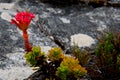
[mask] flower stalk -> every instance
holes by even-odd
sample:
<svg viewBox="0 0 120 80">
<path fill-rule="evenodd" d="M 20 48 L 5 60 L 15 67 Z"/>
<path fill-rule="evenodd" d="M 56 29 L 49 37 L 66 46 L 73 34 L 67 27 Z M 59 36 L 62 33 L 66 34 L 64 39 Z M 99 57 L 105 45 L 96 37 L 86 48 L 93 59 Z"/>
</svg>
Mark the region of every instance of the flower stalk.
<svg viewBox="0 0 120 80">
<path fill-rule="evenodd" d="M 32 48 L 29 42 L 28 38 L 28 34 L 26 30 L 24 32 L 23 30 L 23 35 L 25 47 L 27 52 L 31 51 Z"/>
<path fill-rule="evenodd" d="M 32 48 L 30 44 L 28 39 L 28 35 L 27 30 L 32 19 L 35 17 L 34 14 L 30 13 L 26 11 L 27 12 L 20 12 L 16 14 L 15 19 L 11 19 L 11 23 L 16 25 L 23 33 L 23 37 L 25 45 L 26 50 L 27 52 L 31 51 Z"/>
</svg>

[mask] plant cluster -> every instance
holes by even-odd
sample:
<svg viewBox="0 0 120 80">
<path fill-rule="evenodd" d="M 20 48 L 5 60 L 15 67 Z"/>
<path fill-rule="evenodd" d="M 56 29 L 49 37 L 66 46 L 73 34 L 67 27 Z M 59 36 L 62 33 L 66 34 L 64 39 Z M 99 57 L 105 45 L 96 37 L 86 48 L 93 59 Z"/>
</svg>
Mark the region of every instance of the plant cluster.
<svg viewBox="0 0 120 80">
<path fill-rule="evenodd" d="M 20 12 L 15 15 L 15 18 L 11 19 L 11 23 L 16 25 L 23 33 L 23 38 L 25 43 L 25 47 L 27 52 L 31 51 L 31 47 L 32 48 L 30 44 L 28 39 L 28 35 L 27 30 L 29 26 L 31 21 L 35 16 L 35 15 L 26 11 L 27 12 Z"/>
<path fill-rule="evenodd" d="M 96 55 L 99 61 L 99 63 L 98 63 L 100 67 L 103 67 L 107 65 L 113 64 L 114 65 L 118 65 L 116 64 L 120 63 L 119 61 L 120 49 L 120 34 L 112 33 L 107 33 L 109 34 L 104 34 L 101 39 L 97 39 L 99 40 L 98 46 L 95 51 L 95 55 Z"/>
<path fill-rule="evenodd" d="M 78 59 L 80 64 L 83 66 L 84 66 L 88 65 L 91 59 L 91 55 L 90 52 L 84 49 L 85 50 L 81 50 L 77 45 L 73 47 L 72 48 L 72 53 L 71 51 L 72 56 L 76 56 L 74 57 Z"/>
<path fill-rule="evenodd" d="M 79 62 L 82 66 L 86 67 L 87 71 L 87 73 L 91 79 L 95 80 L 99 79 L 103 80 L 104 79 L 108 79 L 109 76 L 109 80 L 111 78 L 119 79 L 120 77 L 117 76 L 120 76 L 120 36 L 119 32 L 111 32 L 105 33 L 105 31 L 102 35 L 101 33 L 101 37 L 97 37 L 98 41 L 98 45 L 97 46 L 94 50 L 94 53 L 91 54 L 89 51 L 90 50 L 83 49 L 83 50 L 81 49 L 77 46 L 72 47 L 72 55 L 76 57 L 79 61 Z"/>
<path fill-rule="evenodd" d="M 87 74 L 88 74 L 93 80 L 95 76 L 95 80 L 100 79 L 107 79 L 107 77 L 112 77 L 110 76 L 117 77 L 116 79 L 119 79 L 120 73 L 120 34 L 118 33 L 113 32 L 105 33 L 100 38 L 96 38 L 98 39 L 98 44 L 96 49 L 94 50 L 95 54 L 92 54 L 88 51 L 84 49 L 84 50 L 79 49 L 78 45 L 72 48 L 71 56 L 69 56 L 65 55 L 61 48 L 57 47 L 55 47 L 51 48 L 48 52 L 48 54 L 42 51 L 40 46 L 31 46 L 28 40 L 28 35 L 27 30 L 32 19 L 35 17 L 34 14 L 27 12 L 19 12 L 15 17 L 15 19 L 12 19 L 11 22 L 17 26 L 23 33 L 23 37 L 24 39 L 26 52 L 25 56 L 26 62 L 32 66 L 33 67 L 39 67 L 39 70 L 38 70 L 41 75 L 37 76 L 37 77 L 41 76 L 41 80 L 76 80 L 80 78 L 81 78 Z M 94 60 L 93 58 L 94 56 Z"/>
<path fill-rule="evenodd" d="M 65 57 L 62 62 L 61 61 L 60 67 L 57 68 L 56 76 L 57 75 L 58 76 L 63 80 L 67 80 L 67 75 L 68 77 L 69 75 L 70 79 L 74 80 L 72 79 L 77 79 L 83 76 L 87 73 L 86 69 L 80 65 L 78 59 L 76 59 L 73 57 Z M 72 77 L 70 77 L 70 76 L 71 76 Z"/>
<path fill-rule="evenodd" d="M 101 38 L 98 38 L 98 42 L 99 40 L 97 48 L 96 47 L 95 52 L 96 60 L 95 58 L 96 62 L 95 64 L 97 67 L 99 72 L 99 76 L 97 77 L 101 77 L 103 79 L 107 79 L 109 76 L 109 78 L 113 78 L 113 77 L 117 79 L 120 78 L 117 76 L 120 76 L 119 73 L 120 75 L 120 34 L 115 32 L 114 33 L 112 32 L 107 32 L 109 33 L 104 33 Z"/>
<path fill-rule="evenodd" d="M 25 55 L 25 56 L 27 63 L 31 64 L 31 66 L 38 67 L 40 67 L 40 69 L 43 73 L 47 74 L 47 77 L 45 78 L 52 78 L 52 80 L 54 79 L 56 80 L 56 77 L 62 80 L 68 80 L 66 79 L 70 76 L 72 76 L 70 80 L 79 78 L 83 76 L 87 73 L 87 70 L 79 64 L 79 63 L 78 59 L 75 59 L 75 58 L 71 56 L 72 57 L 68 56 L 65 56 L 62 51 L 61 48 L 55 47 L 50 50 L 49 51 L 48 55 L 45 55 L 44 52 L 41 51 L 40 47 L 38 47 L 34 46 L 32 49 L 32 51 L 31 51 L 26 54 Z"/>
<path fill-rule="evenodd" d="M 62 60 L 64 57 L 64 55 L 61 49 L 62 48 L 53 47 L 55 48 L 52 48 L 50 51 L 49 49 L 48 59 L 49 57 L 50 61 L 54 61 L 52 62 Z"/>
<path fill-rule="evenodd" d="M 42 52 L 40 47 L 34 46 L 32 47 L 29 42 L 28 39 L 28 35 L 27 30 L 32 19 L 35 17 L 34 14 L 30 13 L 26 11 L 27 12 L 20 12 L 16 14 L 15 19 L 13 19 L 15 18 L 11 19 L 11 23 L 16 25 L 23 33 L 23 36 L 25 44 L 26 52 L 25 56 L 26 60 L 27 63 L 34 67 L 39 67 L 41 72 L 46 75 L 45 78 L 46 80 L 46 78 L 50 79 L 58 79 L 58 78 L 60 79 L 65 80 L 65 79 L 67 75 L 71 75 L 73 71 L 74 74 L 72 74 L 76 76 L 74 77 L 79 77 L 85 75 L 87 71 L 82 67 L 80 65 L 78 61 L 73 59 L 72 57 L 68 59 L 67 56 L 66 58 L 61 49 L 62 48 L 51 48 L 53 49 L 49 50 L 49 53 L 47 57 L 44 52 Z M 60 67 L 64 64 L 65 64 L 65 61 L 67 64 L 66 59 L 68 60 L 68 64 L 69 63 L 70 63 L 69 61 L 72 61 L 72 62 L 71 66 L 72 64 L 73 66 L 72 68 L 75 70 L 70 71 L 70 69 L 67 70 L 69 70 L 68 73 L 64 72 L 60 72 L 61 68 L 64 68 L 62 67 Z M 64 65 L 65 68 L 66 67 L 68 68 L 70 65 L 70 64 L 68 65 Z M 74 68 L 75 67 L 79 68 L 78 69 Z M 62 76 L 58 74 L 63 74 Z M 59 77 L 57 78 L 57 75 Z M 61 77 L 64 76 L 64 78 Z"/>
<path fill-rule="evenodd" d="M 44 62 L 46 61 L 46 57 L 44 52 L 42 52 L 40 47 L 38 46 L 39 47 L 33 46 L 31 51 L 26 53 L 25 55 L 26 63 L 27 63 L 34 67 L 39 66 L 41 66 L 39 62 Z M 41 63 L 41 64 L 42 64 L 43 63 Z"/>
</svg>

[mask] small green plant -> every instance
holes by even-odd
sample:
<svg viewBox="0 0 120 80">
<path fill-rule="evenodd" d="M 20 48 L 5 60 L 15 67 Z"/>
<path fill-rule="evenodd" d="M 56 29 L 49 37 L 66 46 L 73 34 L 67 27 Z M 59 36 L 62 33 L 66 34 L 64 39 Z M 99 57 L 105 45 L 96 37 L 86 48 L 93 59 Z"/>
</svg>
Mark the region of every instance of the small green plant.
<svg viewBox="0 0 120 80">
<path fill-rule="evenodd" d="M 96 71 L 98 73 L 97 76 L 98 78 L 96 80 L 99 78 L 103 78 L 101 80 L 106 79 L 109 75 L 109 77 L 118 75 L 117 76 L 116 80 L 119 79 L 120 69 L 120 34 L 116 32 L 111 32 L 103 34 L 101 38 L 98 38 L 98 45 L 96 49 L 95 50 L 95 54 L 93 54 L 91 55 L 88 51 L 79 49 L 79 47 L 78 46 L 74 46 L 72 49 L 72 56 L 66 56 L 63 52 L 61 48 L 55 47 L 50 50 L 49 49 L 48 55 L 46 54 L 42 51 L 40 46 L 31 46 L 28 39 L 28 35 L 27 30 L 29 26 L 31 21 L 35 16 L 35 15 L 26 11 L 27 12 L 20 12 L 16 14 L 15 18 L 14 18 L 10 21 L 17 26 L 23 33 L 23 37 L 24 39 L 26 52 L 25 56 L 26 62 L 32 66 L 33 67 L 39 67 L 39 69 L 38 71 L 40 75 L 37 76 L 42 78 L 40 79 L 43 80 L 76 80 L 82 77 L 86 74 L 90 75 L 91 77 L 90 72 L 96 75 Z M 91 56 L 94 56 L 95 59 L 93 60 L 95 61 L 93 64 Z M 92 0 L 94 1 L 99 4 L 100 0 Z M 91 60 L 92 65 L 89 65 L 89 64 Z M 85 66 L 88 68 L 83 67 L 81 66 Z M 90 67 L 90 68 L 87 67 L 91 66 Z M 93 69 L 96 68 L 98 69 Z M 95 72 L 92 72 L 93 71 Z"/>
<path fill-rule="evenodd" d="M 59 76 L 62 80 L 66 80 L 69 73 L 68 69 L 69 71 L 68 66 L 60 65 L 61 66 L 57 68 L 57 70 L 56 75 Z"/>
<path fill-rule="evenodd" d="M 97 49 L 96 47 L 95 53 L 99 60 L 99 64 L 101 64 L 99 66 L 103 67 L 107 65 L 113 64 L 117 64 L 118 61 L 117 58 L 120 53 L 120 34 L 113 33 L 109 33 L 107 34 L 109 35 L 105 34 L 104 35 L 100 40 L 99 38 L 99 43 Z"/>
<path fill-rule="evenodd" d="M 78 59 L 73 57 L 69 57 L 64 55 L 62 50 L 61 49 L 61 48 L 56 47 L 52 48 L 49 50 L 48 55 L 41 51 L 41 49 L 38 45 L 38 47 L 34 46 L 31 51 L 26 53 L 25 55 L 26 61 L 27 63 L 34 67 L 41 67 L 38 69 L 42 72 L 39 73 L 43 73 L 45 75 L 45 79 L 58 80 L 67 80 L 68 76 L 72 76 L 70 80 L 75 79 L 73 80 L 77 80 L 77 78 L 79 78 L 83 76 L 87 73 L 86 69 L 80 65 Z"/>
<path fill-rule="evenodd" d="M 80 65 L 78 59 L 76 59 L 73 57 L 65 57 L 62 62 L 61 61 L 60 67 L 57 68 L 57 70 L 56 75 L 60 77 L 62 80 L 66 80 L 67 76 L 70 77 L 70 75 L 72 79 L 76 79 L 82 77 L 80 76 L 84 76 L 87 72 L 85 68 L 84 67 L 80 67 L 82 66 Z"/>
<path fill-rule="evenodd" d="M 99 44 L 98 42 L 98 46 L 95 50 L 96 60 L 96 64 L 98 68 L 102 73 L 102 77 L 106 78 L 107 77 L 110 75 L 114 76 L 113 77 L 118 74 L 120 74 L 120 69 L 119 71 L 120 65 L 120 55 L 119 57 L 120 53 L 120 34 L 114 33 L 116 32 L 112 33 L 114 32 L 109 32 L 108 34 L 104 33 L 101 38 L 98 38 Z"/>
<path fill-rule="evenodd" d="M 77 58 L 78 59 L 80 64 L 83 66 L 89 65 L 87 64 L 89 63 L 91 59 L 91 55 L 88 51 L 84 50 L 81 50 L 78 46 L 74 46 L 72 49 L 72 55 L 76 57 L 74 58 Z"/>
<path fill-rule="evenodd" d="M 45 77 L 45 79 L 56 80 L 67 80 L 69 76 L 72 76 L 70 80 L 74 80 L 72 79 L 76 80 L 81 77 L 85 75 L 87 72 L 85 68 L 80 65 L 78 59 L 73 57 L 69 57 L 64 55 L 62 49 L 57 47 L 55 47 L 51 49 L 48 51 L 48 55 L 41 51 L 41 48 L 38 46 L 34 46 L 31 51 L 26 53 L 25 55 L 26 61 L 27 63 L 34 67 L 39 67 L 40 72 L 41 71 L 40 73 L 47 75 Z"/>
<path fill-rule="evenodd" d="M 95 55 L 99 58 L 100 62 L 99 63 L 102 68 L 103 67 L 107 65 L 113 64 L 112 63 L 112 59 L 113 61 L 112 56 L 115 52 L 114 47 L 111 40 L 112 40 L 112 34 L 110 33 L 107 35 L 103 36 L 103 39 L 102 37 L 98 45 L 98 48 L 96 48 L 95 53 Z M 101 63 L 102 64 L 100 64 L 100 63 Z"/>
<path fill-rule="evenodd" d="M 38 62 L 42 62 L 46 61 L 46 57 L 44 52 L 42 52 L 40 47 L 39 46 L 37 47 L 38 46 L 33 46 L 31 51 L 26 53 L 25 56 L 26 62 L 32 66 L 36 67 L 34 66 L 39 66 L 42 65 Z"/>
<path fill-rule="evenodd" d="M 40 75 L 38 76 L 41 76 L 41 80 L 47 80 L 45 79 L 56 80 L 66 80 L 68 75 L 72 76 L 73 75 L 72 79 L 70 80 L 76 80 L 82 76 L 84 76 L 87 72 L 85 68 L 80 66 L 78 59 L 73 57 L 68 57 L 64 55 L 62 49 L 57 47 L 55 47 L 50 50 L 49 51 L 48 55 L 43 52 L 42 51 L 40 46 L 31 46 L 28 39 L 28 35 L 27 30 L 29 26 L 31 21 L 35 16 L 35 15 L 26 11 L 24 12 L 18 12 L 15 17 L 11 21 L 11 23 L 15 24 L 23 33 L 24 42 L 25 42 L 26 53 L 25 55 L 26 63 L 30 64 L 33 67 L 39 67 L 39 71 L 38 69 Z"/>
<path fill-rule="evenodd" d="M 50 50 L 49 51 L 48 57 L 50 60 L 51 61 L 58 61 L 64 58 L 64 55 L 61 49 L 62 48 L 53 47 L 55 48 L 53 48 Z"/>
</svg>

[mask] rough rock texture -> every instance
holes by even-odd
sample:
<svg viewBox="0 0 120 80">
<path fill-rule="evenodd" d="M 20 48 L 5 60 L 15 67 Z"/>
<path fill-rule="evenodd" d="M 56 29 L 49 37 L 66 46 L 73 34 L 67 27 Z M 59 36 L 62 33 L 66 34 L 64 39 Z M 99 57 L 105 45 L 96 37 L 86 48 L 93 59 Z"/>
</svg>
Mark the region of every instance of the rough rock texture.
<svg viewBox="0 0 120 80">
<path fill-rule="evenodd" d="M 49 46 L 57 46 L 50 38 L 43 33 L 41 33 L 39 28 L 36 24 L 37 22 L 35 21 L 41 22 L 42 25 L 44 30 L 47 30 L 48 34 L 50 34 L 62 42 L 67 48 L 67 44 L 70 44 L 71 40 L 70 41 L 70 37 L 74 35 L 81 34 L 87 35 L 96 41 L 96 36 L 98 35 L 98 31 L 102 32 L 104 30 L 115 29 L 116 31 L 120 31 L 120 8 L 108 7 L 102 7 L 94 8 L 90 6 L 84 7 L 79 5 L 75 5 L 69 6 L 62 8 L 53 6 L 49 4 L 40 3 L 34 2 L 30 0 L 19 1 L 15 3 L 14 4 L 13 8 L 9 8 L 4 6 L 3 1 L 6 5 L 7 0 L 0 0 L 0 5 L 1 7 L 1 3 L 3 8 L 0 7 L 0 74 L 3 74 L 2 72 L 6 72 L 7 70 L 8 69 L 12 71 L 12 73 L 14 73 L 13 69 L 17 67 L 18 71 L 22 68 L 19 67 L 24 67 L 24 71 L 27 73 L 26 78 L 29 75 L 25 70 L 28 65 L 25 64 L 24 55 L 24 44 L 21 31 L 17 29 L 15 25 L 11 25 L 9 21 L 10 21 L 9 16 L 14 16 L 17 11 L 19 11 L 28 10 L 36 15 L 36 17 L 32 23 L 31 24 L 29 29 L 28 30 L 29 35 L 29 39 L 32 45 Z M 11 73 L 3 73 L 7 76 L 2 76 L 0 75 L 0 80 L 9 80 L 7 79 Z M 21 77 L 24 75 L 19 76 L 21 73 L 17 72 L 15 72 L 16 75 L 18 80 L 25 78 L 25 77 Z M 15 2 L 17 0 L 11 0 L 11 2 Z M 4 16 L 6 12 L 8 17 Z M 10 80 L 14 80 L 16 79 L 14 76 L 14 78 Z M 77 37 L 77 38 L 81 39 L 81 37 Z M 85 38 L 82 38 L 83 42 Z M 39 19 L 40 17 L 40 21 L 38 21 Z M 89 40 L 85 40 L 88 41 L 89 43 Z M 7 4 L 7 5 L 11 6 L 8 4 Z M 4 13 L 5 13 L 4 15 L 2 14 Z M 46 52 L 48 50 L 47 48 Z M 30 72 L 31 74 L 33 73 L 31 72 Z M 10 78 L 12 76 L 11 74 Z"/>
<path fill-rule="evenodd" d="M 111 2 L 115 2 L 118 3 L 116 2 L 120 3 L 120 0 L 110 0 Z"/>
<path fill-rule="evenodd" d="M 0 0 L 0 2 L 11 2 L 11 0 Z"/>
</svg>

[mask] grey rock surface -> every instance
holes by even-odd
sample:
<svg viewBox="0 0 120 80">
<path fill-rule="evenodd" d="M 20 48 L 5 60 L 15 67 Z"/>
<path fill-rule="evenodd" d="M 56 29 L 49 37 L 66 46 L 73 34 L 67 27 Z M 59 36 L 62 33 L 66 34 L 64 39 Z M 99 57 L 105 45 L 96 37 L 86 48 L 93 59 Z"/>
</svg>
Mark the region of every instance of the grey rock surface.
<svg viewBox="0 0 120 80">
<path fill-rule="evenodd" d="M 116 31 L 120 31 L 120 8 L 108 7 L 102 7 L 94 8 L 90 6 L 84 7 L 79 5 L 75 5 L 64 7 L 56 7 L 52 5 L 34 2 L 31 3 L 29 0 L 26 0 L 22 1 L 22 0 L 15 4 L 17 7 L 12 9 L 12 12 L 11 9 L 0 9 L 0 15 L 4 12 L 6 12 L 12 16 L 14 16 L 17 10 L 19 11 L 28 10 L 36 15 L 36 17 L 31 24 L 29 29 L 28 30 L 30 43 L 33 45 L 48 46 L 57 46 L 50 38 L 40 31 L 39 27 L 36 24 L 39 18 L 40 18 L 41 21 L 38 22 L 43 22 L 45 23 L 41 23 L 45 30 L 46 30 L 55 37 L 65 44 L 65 45 L 70 43 L 70 37 L 75 34 L 79 34 L 79 33 L 88 35 L 92 37 L 92 38 L 96 40 L 96 36 L 99 35 L 98 32 L 103 32 L 104 30 L 115 29 Z M 24 42 L 23 40 L 21 31 L 17 29 L 18 28 L 14 25 L 11 25 L 10 22 L 9 22 L 4 19 L 0 17 L 0 70 L 12 69 L 14 67 L 20 67 L 18 68 L 19 70 L 21 65 L 21 67 L 25 67 L 27 66 L 24 59 Z M 7 3 L 7 1 L 3 0 L 0 0 L 0 3 Z M 0 76 L 0 79 L 4 80 L 8 80 L 6 78 L 2 79 L 4 78 Z M 21 78 L 18 78 L 18 80 L 21 80 Z M 9 0 L 8 2 L 11 1 L 12 3 L 12 0 Z"/>
<path fill-rule="evenodd" d="M 115 2 L 118 3 L 116 2 L 120 3 L 120 0 L 110 0 L 111 2 Z"/>
<path fill-rule="evenodd" d="M 119 8 L 107 7 L 100 7 L 96 8 L 88 7 L 84 7 L 77 5 L 70 6 L 63 8 L 55 7 L 55 8 L 51 6 L 43 4 L 40 4 L 36 5 L 31 8 L 30 7 L 30 11 L 34 11 L 32 12 L 37 13 L 40 15 L 40 20 L 41 18 L 44 22 L 43 26 L 50 30 L 52 34 L 58 38 L 62 40 L 60 41 L 65 41 L 64 38 L 70 39 L 69 37 L 72 35 L 80 33 L 86 34 L 94 38 L 98 35 L 98 31 L 108 30 L 113 28 L 119 31 L 120 29 L 120 18 L 119 20 L 120 14 L 120 10 Z M 37 9 L 36 7 L 38 6 L 44 6 Z"/>
<path fill-rule="evenodd" d="M 10 0 L 0 0 L 0 2 L 6 2 L 4 3 L 8 2 L 7 3 L 12 1 Z"/>
</svg>

